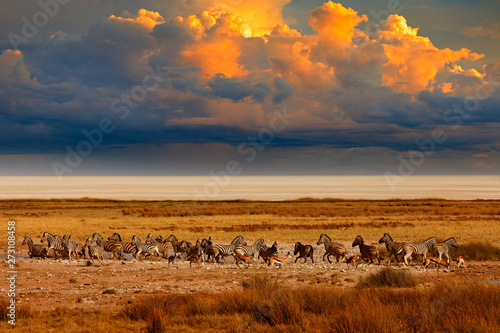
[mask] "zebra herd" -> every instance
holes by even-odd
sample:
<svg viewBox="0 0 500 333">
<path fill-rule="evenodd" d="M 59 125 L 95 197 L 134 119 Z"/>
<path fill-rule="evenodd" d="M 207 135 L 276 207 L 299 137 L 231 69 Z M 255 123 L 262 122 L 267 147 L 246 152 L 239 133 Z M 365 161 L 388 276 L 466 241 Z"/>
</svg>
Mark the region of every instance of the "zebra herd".
<svg viewBox="0 0 500 333">
<path fill-rule="evenodd" d="M 191 262 L 219 262 L 229 256 L 235 257 L 237 264 L 244 260 L 248 265 L 255 257 L 263 259 L 268 265 L 273 261 L 284 262 L 278 256 L 278 244 L 276 240 L 271 247 L 267 247 L 263 238 L 259 239 L 249 246 L 241 236 L 237 236 L 230 244 L 213 244 L 211 237 L 197 240 L 194 244 L 185 240 L 179 241 L 174 234 L 165 239 L 161 236 L 154 238 L 152 234 L 148 234 L 145 242 L 141 242 L 138 236 L 134 235 L 130 241 L 124 241 L 120 235 L 116 232 L 106 240 L 98 233 L 94 233 L 83 242 L 78 242 L 70 235 L 65 235 L 61 238 L 48 232 L 44 232 L 40 241 L 48 245 L 35 244 L 30 237 L 26 236 L 22 244 L 29 247 L 28 253 L 30 257 L 63 257 L 79 259 L 83 258 L 104 263 L 104 253 L 109 253 L 111 258 L 121 259 L 124 254 L 130 254 L 138 260 L 152 256 L 160 256 L 172 262 L 176 257 L 184 256 Z M 424 264 L 428 253 L 432 253 L 440 259 L 445 258 L 449 268 L 450 263 L 450 247 L 458 248 L 458 244 L 453 236 L 442 243 L 437 243 L 434 236 L 420 243 L 394 242 L 389 234 L 385 233 L 378 243 L 385 244 L 388 254 L 388 264 L 393 256 L 398 263 L 402 260 L 404 265 L 409 265 L 414 255 L 422 255 Z M 316 245 L 324 245 L 323 261 L 327 260 L 332 263 L 331 257 L 335 257 L 337 263 L 344 262 L 351 265 L 359 258 L 371 264 L 376 260 L 380 266 L 382 259 L 376 246 L 366 244 L 361 236 L 357 236 L 352 244 L 352 248 L 359 247 L 360 255 L 346 256 L 346 248 L 344 244 L 334 241 L 326 234 L 321 234 Z M 314 249 L 312 245 L 307 245 L 297 242 L 294 246 L 295 263 L 300 258 L 314 262 Z"/>
</svg>

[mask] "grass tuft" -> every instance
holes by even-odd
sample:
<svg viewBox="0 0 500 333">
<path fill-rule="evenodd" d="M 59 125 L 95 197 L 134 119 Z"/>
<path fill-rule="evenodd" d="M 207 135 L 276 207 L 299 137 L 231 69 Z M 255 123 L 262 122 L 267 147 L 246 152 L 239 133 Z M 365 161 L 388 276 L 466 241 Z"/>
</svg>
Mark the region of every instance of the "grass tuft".
<svg viewBox="0 0 500 333">
<path fill-rule="evenodd" d="M 360 279 L 357 286 L 366 287 L 379 287 L 383 286 L 392 287 L 414 287 L 417 285 L 417 281 L 415 277 L 410 273 L 406 271 L 402 270 L 396 270 L 392 268 L 387 267 L 382 269 L 375 273 L 372 273 L 365 277 Z"/>
</svg>

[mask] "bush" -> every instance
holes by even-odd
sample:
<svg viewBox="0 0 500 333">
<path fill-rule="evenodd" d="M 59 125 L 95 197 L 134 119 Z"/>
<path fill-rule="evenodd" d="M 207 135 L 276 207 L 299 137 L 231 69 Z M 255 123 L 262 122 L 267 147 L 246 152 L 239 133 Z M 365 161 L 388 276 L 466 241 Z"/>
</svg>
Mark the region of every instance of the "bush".
<svg viewBox="0 0 500 333">
<path fill-rule="evenodd" d="M 358 286 L 365 287 L 377 287 L 381 286 L 396 287 L 413 287 L 417 285 L 417 281 L 414 276 L 406 271 L 400 270 L 395 270 L 395 269 L 386 267 L 359 280 Z"/>
</svg>

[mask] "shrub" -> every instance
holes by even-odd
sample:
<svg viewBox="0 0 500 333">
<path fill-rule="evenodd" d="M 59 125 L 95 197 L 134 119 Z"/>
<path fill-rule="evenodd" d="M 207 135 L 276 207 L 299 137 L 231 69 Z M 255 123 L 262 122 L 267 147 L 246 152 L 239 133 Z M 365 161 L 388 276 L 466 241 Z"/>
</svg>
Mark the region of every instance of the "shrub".
<svg viewBox="0 0 500 333">
<path fill-rule="evenodd" d="M 359 280 L 358 286 L 365 287 L 379 286 L 398 287 L 412 287 L 416 286 L 417 282 L 414 276 L 406 271 L 400 270 L 396 270 L 392 268 L 386 267 Z"/>
</svg>

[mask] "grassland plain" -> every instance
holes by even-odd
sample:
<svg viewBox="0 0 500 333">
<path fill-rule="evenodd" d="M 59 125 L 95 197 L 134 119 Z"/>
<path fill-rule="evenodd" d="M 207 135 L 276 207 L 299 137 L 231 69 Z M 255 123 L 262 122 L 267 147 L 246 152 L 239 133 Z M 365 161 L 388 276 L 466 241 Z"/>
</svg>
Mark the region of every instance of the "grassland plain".
<svg viewBox="0 0 500 333">
<path fill-rule="evenodd" d="M 87 266 L 85 261 L 19 259 L 19 330 L 29 332 L 41 329 L 53 329 L 63 332 L 187 331 L 280 332 L 337 332 L 464 331 L 498 332 L 500 328 L 500 287 L 483 283 L 487 280 L 500 280 L 499 250 L 500 218 L 500 201 L 453 201 L 434 199 L 410 200 L 368 200 L 304 199 L 280 202 L 244 201 L 193 202 L 189 201 L 125 201 L 84 198 L 76 200 L 0 200 L 0 211 L 5 221 L 16 220 L 18 244 L 26 234 L 37 242 L 45 230 L 59 235 L 72 234 L 79 241 L 97 231 L 106 237 L 118 231 L 125 240 L 136 234 L 143 238 L 149 233 L 165 236 L 173 233 L 180 239 L 194 240 L 210 236 L 217 242 L 226 242 L 241 234 L 250 242 L 262 237 L 269 243 L 276 240 L 283 245 L 282 255 L 297 241 L 314 244 L 316 264 L 289 263 L 284 270 L 268 270 L 264 264 L 255 264 L 249 269 L 238 270 L 232 264 L 189 267 L 188 262 L 179 262 L 168 268 L 166 261 L 138 262 L 134 260 L 108 261 L 105 266 Z M 397 241 L 420 241 L 431 236 L 441 240 L 454 236 L 460 244 L 460 254 L 470 254 L 468 270 L 454 270 L 447 274 L 438 272 L 434 269 L 424 272 L 416 265 L 409 269 L 391 265 L 397 273 L 377 267 L 363 265 L 357 270 L 342 271 L 343 265 L 325 265 L 321 260 L 322 248 L 315 245 L 320 233 L 325 233 L 334 239 L 348 244 L 348 251 L 359 251 L 349 246 L 357 235 L 361 235 L 369 243 L 376 242 L 387 231 Z M 4 319 L 3 310 L 8 299 L 0 296 L 0 316 Z M 0 233 L 0 247 L 5 248 L 7 233 Z M 10 326 L 5 321 L 0 320 L 0 331 Z M 472 318 L 465 314 L 475 313 Z"/>
<path fill-rule="evenodd" d="M 173 233 L 180 239 L 194 240 L 210 236 L 216 241 L 229 241 L 241 233 L 246 239 L 255 240 L 262 237 L 268 240 L 275 239 L 285 242 L 316 242 L 320 233 L 327 233 L 333 240 L 352 241 L 358 234 L 370 242 L 377 241 L 384 232 L 389 232 L 394 239 L 400 241 L 419 241 L 434 235 L 439 241 L 454 236 L 459 243 L 480 242 L 500 243 L 500 200 L 453 201 L 433 199 L 411 200 L 370 200 L 302 199 L 282 202 L 250 201 L 207 201 L 203 202 L 183 201 L 124 201 L 83 198 L 63 200 L 0 200 L 0 212 L 5 220 L 16 219 L 18 237 L 28 235 L 35 239 L 47 231 L 57 234 L 71 234 L 77 239 L 83 239 L 96 232 L 106 235 L 119 232 L 124 239 L 129 239 L 135 234 L 144 238 L 148 233 L 165 235 Z M 6 233 L 1 233 L 0 245 L 6 245 Z"/>
</svg>

